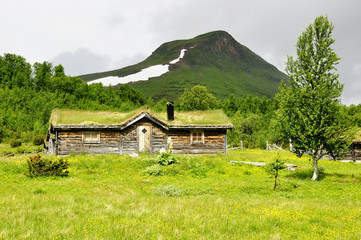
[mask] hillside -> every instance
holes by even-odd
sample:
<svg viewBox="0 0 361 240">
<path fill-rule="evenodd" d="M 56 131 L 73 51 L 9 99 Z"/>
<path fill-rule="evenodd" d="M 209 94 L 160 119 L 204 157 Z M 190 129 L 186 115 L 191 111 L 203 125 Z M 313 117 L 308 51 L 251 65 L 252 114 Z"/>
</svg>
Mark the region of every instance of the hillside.
<svg viewBox="0 0 361 240">
<path fill-rule="evenodd" d="M 175 99 L 180 96 L 186 87 L 191 87 L 198 84 L 207 86 L 210 92 L 214 94 L 219 98 L 223 98 L 231 94 L 242 96 L 248 95 L 272 97 L 278 90 L 279 85 L 282 80 L 288 80 L 286 75 L 254 53 L 251 50 L 237 42 L 231 35 L 223 31 L 216 31 L 198 36 L 192 39 L 174 41 L 163 44 L 157 49 L 146 59 L 138 64 L 115 70 L 106 72 L 89 74 L 80 76 L 84 81 L 90 81 L 113 76 L 123 77 L 138 73 L 152 66 L 165 67 L 165 74 L 151 78 L 146 81 L 131 82 L 130 84 L 137 89 L 142 90 L 147 97 L 152 97 L 157 100 L 162 98 Z"/>
</svg>

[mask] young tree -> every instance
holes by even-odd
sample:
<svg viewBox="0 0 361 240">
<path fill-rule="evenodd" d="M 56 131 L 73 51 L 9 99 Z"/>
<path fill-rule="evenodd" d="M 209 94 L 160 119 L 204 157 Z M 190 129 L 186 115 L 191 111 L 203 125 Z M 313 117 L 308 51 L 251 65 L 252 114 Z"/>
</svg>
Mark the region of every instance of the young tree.
<svg viewBox="0 0 361 240">
<path fill-rule="evenodd" d="M 318 160 L 325 155 L 329 155 L 335 158 L 346 152 L 352 138 L 352 132 L 341 112 L 341 103 L 339 98 L 343 89 L 343 85 L 339 83 L 335 65 L 337 65 L 340 59 L 331 47 L 335 40 L 331 36 L 334 25 L 328 21 L 327 17 L 321 16 L 315 19 L 314 23 L 309 26 L 300 36 L 296 45 L 297 51 L 297 60 L 289 56 L 286 65 L 286 71 L 290 78 L 290 86 L 283 84 L 281 87 L 281 92 L 279 96 L 282 127 L 281 130 L 285 137 L 291 141 L 298 156 L 302 156 L 303 153 L 308 152 L 311 154 L 313 161 L 313 173 L 312 180 L 316 180 L 318 176 Z"/>
<path fill-rule="evenodd" d="M 273 190 L 276 190 L 277 184 L 278 186 L 277 182 L 279 175 L 279 171 L 285 169 L 286 167 L 284 163 L 284 161 L 282 161 L 279 153 L 278 153 L 274 161 L 266 165 L 266 170 L 269 174 L 274 176 L 275 178 Z"/>
</svg>

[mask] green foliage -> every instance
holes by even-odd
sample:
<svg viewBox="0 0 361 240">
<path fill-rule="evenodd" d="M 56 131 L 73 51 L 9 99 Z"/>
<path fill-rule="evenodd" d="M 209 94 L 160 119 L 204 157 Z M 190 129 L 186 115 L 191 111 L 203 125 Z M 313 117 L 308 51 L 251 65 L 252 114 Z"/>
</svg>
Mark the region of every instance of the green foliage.
<svg viewBox="0 0 361 240">
<path fill-rule="evenodd" d="M 292 57 L 288 57 L 286 70 L 290 78 L 290 86 L 282 85 L 279 97 L 280 101 L 281 115 L 281 130 L 285 138 L 291 140 L 297 154 L 301 156 L 306 151 L 312 151 L 314 170 L 313 180 L 317 179 L 318 172 L 317 161 L 325 154 L 338 157 L 347 151 L 353 137 L 347 122 L 341 111 L 341 106 L 339 98 L 343 89 L 343 85 L 339 83 L 335 67 L 339 62 L 340 59 L 333 50 L 331 46 L 335 41 L 331 36 L 334 25 L 329 22 L 327 17 L 322 16 L 315 19 L 314 24 L 310 25 L 302 34 L 299 38 L 296 46 L 298 58 L 295 61 Z"/>
<path fill-rule="evenodd" d="M 35 83 L 36 87 L 38 90 L 46 88 L 50 80 L 53 75 L 53 69 L 52 64 L 48 62 L 38 63 L 37 62 L 33 65 L 35 78 Z"/>
<path fill-rule="evenodd" d="M 68 169 L 69 165 L 68 161 L 66 160 L 61 159 L 52 161 L 47 159 L 42 159 L 40 155 L 36 155 L 36 156 L 31 157 L 27 160 L 28 170 L 28 174 L 26 174 L 30 177 L 47 176 L 59 176 L 63 177 L 68 176 L 69 172 L 67 169 Z"/>
<path fill-rule="evenodd" d="M 54 77 L 65 77 L 64 67 L 60 64 L 54 67 Z"/>
<path fill-rule="evenodd" d="M 143 174 L 154 175 L 156 176 L 165 174 L 167 172 L 161 167 L 179 163 L 178 159 L 175 158 L 172 153 L 173 148 L 172 143 L 173 145 L 171 138 L 168 138 L 168 151 L 163 148 L 162 148 L 157 158 L 155 159 L 147 159 L 148 164 L 149 163 L 153 163 L 154 164 L 146 168 L 143 172 Z"/>
<path fill-rule="evenodd" d="M 46 137 L 46 135 L 36 135 L 33 139 L 33 143 L 36 147 L 37 146 L 44 144 L 44 141 Z"/>
<path fill-rule="evenodd" d="M 277 186 L 277 180 L 279 175 L 279 171 L 284 169 L 287 167 L 284 164 L 285 162 L 281 160 L 281 157 L 279 153 L 278 153 L 276 158 L 275 158 L 274 162 L 268 163 L 266 166 L 266 170 L 268 174 L 274 175 L 275 180 L 273 190 L 275 190 Z"/>
<path fill-rule="evenodd" d="M 179 98 L 180 106 L 181 109 L 186 111 L 195 110 L 202 110 L 213 109 L 217 107 L 217 103 L 216 99 L 213 95 L 209 93 L 206 87 L 198 85 L 191 88 L 192 89 L 186 88 L 185 90 L 181 97 Z"/>
<path fill-rule="evenodd" d="M 177 163 L 179 163 L 179 161 L 169 152 L 165 151 L 161 153 L 160 154 L 157 158 L 158 165 L 159 164 L 165 166 Z"/>
<path fill-rule="evenodd" d="M 173 143 L 171 137 L 168 137 L 167 142 L 167 150 L 166 150 L 162 148 L 158 157 L 157 156 L 157 160 L 158 164 L 167 166 L 168 165 L 179 163 L 179 162 L 174 156 L 172 153 L 173 151 Z"/>
<path fill-rule="evenodd" d="M 342 106 L 342 110 L 344 115 L 346 116 L 349 123 L 349 125 L 355 126 L 356 127 L 361 128 L 361 104 L 357 105 L 352 104 L 349 106 Z"/>
<path fill-rule="evenodd" d="M 148 175 L 159 176 L 164 174 L 164 172 L 161 165 L 159 164 L 154 164 L 150 166 L 149 166 L 144 170 L 142 172 L 143 174 Z"/>
<path fill-rule="evenodd" d="M 30 64 L 26 62 L 25 58 L 12 54 L 7 53 L 2 56 L 4 57 L 0 56 L 0 87 L 7 87 L 11 89 L 16 86 L 21 87 L 30 87 L 35 83 L 31 77 L 31 73 L 32 73 Z"/>
<path fill-rule="evenodd" d="M 4 137 L 4 135 L 5 129 L 4 131 L 5 128 L 1 123 L 0 121 L 0 143 L 1 143 Z M 0 120 L 1 122 L 1 118 Z"/>
<path fill-rule="evenodd" d="M 157 195 L 172 196 L 170 197 L 182 196 L 186 194 L 186 191 L 180 189 L 172 185 L 165 185 L 167 186 L 158 187 L 154 188 L 154 194 Z"/>
<path fill-rule="evenodd" d="M 13 148 L 18 147 L 22 145 L 22 140 L 20 139 L 13 139 L 12 141 L 11 139 L 10 146 Z"/>
<path fill-rule="evenodd" d="M 129 111 L 137 108 L 146 103 L 146 99 L 141 92 L 128 85 L 122 85 L 118 89 L 104 88 L 102 84 L 96 84 L 88 85 L 79 78 L 75 77 L 66 76 L 64 72 L 64 68 L 60 65 L 53 68 L 51 63 L 47 62 L 39 63 L 35 63 L 32 68 L 30 64 L 22 57 L 12 54 L 6 54 L 0 57 L 0 100 L 0 136 L 0 140 L 8 141 L 13 138 L 13 133 L 31 132 L 35 135 L 45 134 L 48 128 L 49 119 L 52 109 L 59 108 L 93 110 L 102 110 Z"/>
<path fill-rule="evenodd" d="M 163 112 L 167 111 L 167 103 L 168 101 L 166 99 L 162 99 L 156 103 L 152 109 L 157 112 L 162 112 L 163 110 Z"/>
</svg>

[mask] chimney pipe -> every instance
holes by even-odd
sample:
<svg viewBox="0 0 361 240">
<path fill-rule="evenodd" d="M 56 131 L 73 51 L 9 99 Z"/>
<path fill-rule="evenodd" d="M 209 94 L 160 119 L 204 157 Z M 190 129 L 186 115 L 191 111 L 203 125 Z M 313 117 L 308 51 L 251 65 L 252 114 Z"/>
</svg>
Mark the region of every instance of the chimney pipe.
<svg viewBox="0 0 361 240">
<path fill-rule="evenodd" d="M 173 121 L 174 119 L 174 102 L 170 101 L 167 103 L 167 113 L 168 119 L 169 121 Z"/>
</svg>

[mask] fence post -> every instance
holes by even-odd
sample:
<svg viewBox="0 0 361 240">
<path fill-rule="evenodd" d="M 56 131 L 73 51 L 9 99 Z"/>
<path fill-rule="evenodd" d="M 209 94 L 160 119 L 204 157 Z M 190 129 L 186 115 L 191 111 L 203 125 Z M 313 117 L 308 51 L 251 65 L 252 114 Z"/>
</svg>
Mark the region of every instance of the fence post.
<svg viewBox="0 0 361 240">
<path fill-rule="evenodd" d="M 266 143 L 266 150 L 269 150 L 269 144 L 267 140 Z"/>
<path fill-rule="evenodd" d="M 243 141 L 241 141 L 241 149 L 243 149 Z"/>
</svg>

